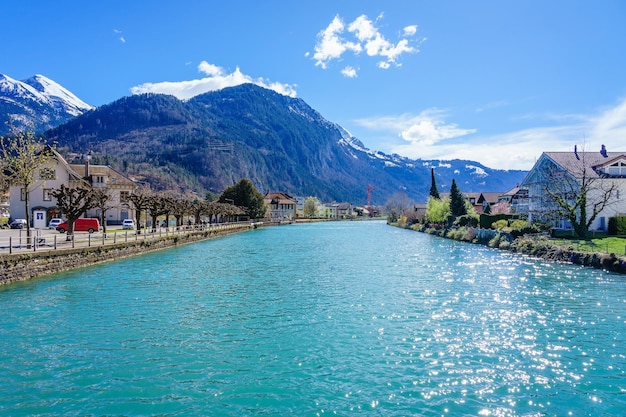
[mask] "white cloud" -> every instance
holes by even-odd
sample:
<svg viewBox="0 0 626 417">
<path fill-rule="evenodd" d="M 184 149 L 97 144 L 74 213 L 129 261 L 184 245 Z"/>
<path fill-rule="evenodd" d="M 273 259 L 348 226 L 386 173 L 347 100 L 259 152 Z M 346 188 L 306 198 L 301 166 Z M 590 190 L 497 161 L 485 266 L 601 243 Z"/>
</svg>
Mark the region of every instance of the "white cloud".
<svg viewBox="0 0 626 417">
<path fill-rule="evenodd" d="M 456 124 L 444 121 L 450 116 L 445 112 L 437 109 L 426 110 L 416 116 L 408 115 L 378 117 L 358 120 L 355 123 L 373 131 L 386 132 L 393 136 L 393 140 L 389 140 L 384 149 L 376 148 L 387 153 L 394 153 L 411 158 L 444 160 L 461 159 L 480 162 L 489 168 L 529 170 L 542 153 L 548 151 L 573 151 L 574 145 L 592 152 L 599 151 L 603 143 L 609 151 L 626 151 L 624 139 L 626 135 L 626 98 L 613 107 L 605 109 L 592 116 L 570 115 L 549 115 L 543 120 L 549 120 L 550 126 L 541 126 L 491 135 L 479 135 L 477 129 L 459 128 Z"/>
<path fill-rule="evenodd" d="M 416 34 L 417 30 L 417 25 L 411 25 L 404 28 L 403 31 L 404 36 L 412 36 Z"/>
<path fill-rule="evenodd" d="M 326 29 L 319 32 L 317 36 L 318 40 L 314 48 L 314 53 L 312 58 L 316 61 L 315 65 L 326 69 L 331 61 L 340 59 L 347 52 L 352 52 L 358 56 L 363 50 L 369 57 L 381 57 L 385 59 L 378 62 L 377 67 L 387 69 L 393 65 L 400 66 L 397 62 L 402 54 L 418 52 L 417 44 L 422 41 L 415 41 L 416 46 L 412 45 L 409 39 L 417 33 L 417 25 L 406 26 L 402 31 L 403 37 L 395 43 L 390 41 L 379 31 L 374 22 L 365 15 L 360 16 L 346 26 L 341 18 L 337 14 Z M 355 40 L 344 40 L 343 35 L 353 35 Z M 375 20 L 377 21 L 383 19 L 383 13 Z M 311 56 L 308 52 L 304 56 Z"/>
<path fill-rule="evenodd" d="M 213 64 L 211 64 L 205 61 L 202 61 L 198 66 L 198 70 L 203 73 L 210 76 L 214 77 L 218 77 L 223 75 L 223 69 L 220 67 Z"/>
<path fill-rule="evenodd" d="M 354 68 L 350 66 L 346 66 L 341 72 L 345 77 L 352 78 L 357 77 L 357 70 Z"/>
<path fill-rule="evenodd" d="M 126 43 L 126 42 L 125 38 L 121 35 L 122 33 L 122 31 L 117 29 L 113 29 L 113 33 L 116 35 L 119 35 L 118 40 L 122 43 Z"/>
<path fill-rule="evenodd" d="M 380 130 L 393 132 L 409 144 L 408 146 L 434 145 L 444 140 L 456 138 L 476 132 L 476 129 L 460 129 L 456 124 L 446 123 L 444 120 L 445 112 L 437 109 L 429 109 L 416 116 L 405 114 L 398 116 L 392 116 L 378 117 L 367 119 L 362 119 L 355 121 L 360 125 L 373 130 Z"/>
<path fill-rule="evenodd" d="M 315 47 L 315 52 L 312 58 L 316 60 L 316 66 L 320 66 L 325 69 L 328 61 L 339 58 L 345 51 L 350 50 L 356 53 L 361 52 L 361 46 L 357 43 L 344 41 L 339 35 L 345 30 L 345 26 L 342 20 L 339 16 L 336 16 L 326 29 L 318 33 L 318 42 Z"/>
<path fill-rule="evenodd" d="M 208 76 L 203 78 L 185 81 L 171 82 L 146 83 L 130 88 L 132 94 L 152 93 L 168 94 L 184 100 L 206 92 L 220 90 L 227 87 L 235 86 L 246 83 L 252 83 L 262 87 L 270 89 L 287 96 L 294 97 L 296 96 L 295 86 L 293 85 L 276 82 L 268 82 L 262 78 L 254 78 L 241 72 L 238 66 L 235 71 L 229 74 L 225 72 L 223 68 L 207 62 L 203 60 L 198 66 L 198 70 Z"/>
</svg>

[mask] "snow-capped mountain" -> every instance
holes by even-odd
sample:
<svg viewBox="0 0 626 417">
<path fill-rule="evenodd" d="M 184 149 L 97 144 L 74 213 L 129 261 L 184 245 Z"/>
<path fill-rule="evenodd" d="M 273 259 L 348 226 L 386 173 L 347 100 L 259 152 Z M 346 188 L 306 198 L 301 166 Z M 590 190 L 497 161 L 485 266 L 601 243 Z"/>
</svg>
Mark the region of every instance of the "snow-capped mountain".
<svg viewBox="0 0 626 417">
<path fill-rule="evenodd" d="M 72 93 L 57 83 L 44 76 L 38 74 L 28 79 L 21 81 L 15 80 L 8 76 L 0 73 L 0 123 L 0 135 L 5 135 L 13 129 L 18 130 L 31 130 L 38 133 L 59 125 L 94 108 L 81 100 Z"/>
<path fill-rule="evenodd" d="M 76 155 L 78 159 L 67 159 L 71 163 L 82 163 L 81 155 L 91 151 L 94 163 L 106 163 L 130 177 L 149 183 L 153 189 L 189 191 L 204 195 L 208 192 L 218 193 L 242 178 L 249 178 L 260 191 L 277 190 L 297 196 L 314 195 L 324 201 L 347 201 L 365 205 L 368 187 L 373 186 L 372 204 L 383 205 L 395 192 L 405 192 L 408 197 L 417 202 L 427 202 L 431 183 L 431 168 L 435 168 L 436 183 L 442 192 L 449 190 L 453 177 L 463 192 L 484 191 L 507 192 L 525 177 L 525 172 L 493 170 L 471 161 L 454 160 L 450 161 L 418 160 L 371 150 L 344 128 L 326 119 L 301 99 L 288 97 L 252 84 L 244 84 L 204 94 L 182 101 L 173 96 L 152 94 L 125 97 L 79 116 L 43 134 L 47 140 L 53 142 L 68 155 Z"/>
</svg>

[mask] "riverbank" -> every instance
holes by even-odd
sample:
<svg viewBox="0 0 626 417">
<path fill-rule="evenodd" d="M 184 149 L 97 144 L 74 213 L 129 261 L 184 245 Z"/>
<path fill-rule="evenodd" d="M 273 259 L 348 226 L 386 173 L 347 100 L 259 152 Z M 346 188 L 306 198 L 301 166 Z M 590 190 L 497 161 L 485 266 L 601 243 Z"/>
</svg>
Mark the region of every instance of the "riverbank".
<svg viewBox="0 0 626 417">
<path fill-rule="evenodd" d="M 554 262 L 574 264 L 622 274 L 626 274 L 626 258 L 619 256 L 614 253 L 594 252 L 585 252 L 577 250 L 571 245 L 561 245 L 553 243 L 546 235 L 526 235 L 515 237 L 510 234 L 490 229 L 483 229 L 467 227 L 434 229 L 423 225 L 412 225 L 409 229 L 455 240 L 476 244 L 480 244 L 494 248 L 521 254 Z"/>
<path fill-rule="evenodd" d="M 0 285 L 27 280 L 55 273 L 93 265 L 159 250 L 225 236 L 251 230 L 269 225 L 260 223 L 238 223 L 222 227 L 188 231 L 184 233 L 156 236 L 151 239 L 147 239 L 124 241 L 95 246 L 85 246 L 52 250 L 43 250 L 0 255 Z"/>
</svg>

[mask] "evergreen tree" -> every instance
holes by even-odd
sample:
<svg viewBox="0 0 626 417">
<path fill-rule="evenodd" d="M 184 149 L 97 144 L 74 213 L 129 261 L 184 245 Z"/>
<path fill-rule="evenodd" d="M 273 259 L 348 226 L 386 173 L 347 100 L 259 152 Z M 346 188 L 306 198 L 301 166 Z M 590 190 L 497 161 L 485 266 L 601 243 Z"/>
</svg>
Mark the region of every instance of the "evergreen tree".
<svg viewBox="0 0 626 417">
<path fill-rule="evenodd" d="M 440 196 L 437 187 L 434 172 L 434 168 L 431 168 L 431 181 L 430 196 L 436 199 L 440 199 Z"/>
<path fill-rule="evenodd" d="M 450 208 L 451 214 L 457 217 L 467 214 L 467 211 L 465 203 L 465 198 L 459 189 L 454 179 L 453 178 L 452 183 L 450 190 Z"/>
<path fill-rule="evenodd" d="M 235 206 L 244 208 L 251 219 L 264 218 L 266 209 L 263 196 L 256 188 L 250 180 L 244 178 L 234 185 L 225 189 L 219 198 L 218 202 L 223 203 L 231 203 Z"/>
</svg>

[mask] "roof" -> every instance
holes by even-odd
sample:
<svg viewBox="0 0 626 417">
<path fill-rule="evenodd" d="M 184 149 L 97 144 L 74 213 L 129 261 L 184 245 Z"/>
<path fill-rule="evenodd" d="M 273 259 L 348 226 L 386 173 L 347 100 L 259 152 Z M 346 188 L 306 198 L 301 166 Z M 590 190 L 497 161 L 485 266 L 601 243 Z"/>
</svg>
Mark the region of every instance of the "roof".
<svg viewBox="0 0 626 417">
<path fill-rule="evenodd" d="M 110 177 L 110 184 L 135 184 L 132 180 L 122 174 L 109 166 L 101 165 L 95 165 L 89 164 L 89 174 L 93 176 L 99 176 Z M 68 164 L 74 172 L 84 173 L 85 168 L 85 164 Z"/>
<path fill-rule="evenodd" d="M 541 157 L 547 157 L 570 173 L 575 176 L 580 176 L 582 172 L 583 166 L 586 170 L 586 173 L 589 178 L 599 178 L 598 173 L 593 169 L 604 166 L 622 158 L 626 160 L 626 152 L 606 152 L 604 157 L 600 152 L 572 152 L 544 152 Z"/>
<path fill-rule="evenodd" d="M 499 198 L 503 193 L 499 192 L 485 192 L 481 193 L 485 201 L 486 201 L 491 204 L 492 203 L 497 203 Z"/>
<path fill-rule="evenodd" d="M 295 204 L 297 203 L 296 199 L 285 193 L 277 192 L 269 192 L 264 196 L 264 200 L 270 200 L 272 204 Z"/>
</svg>

